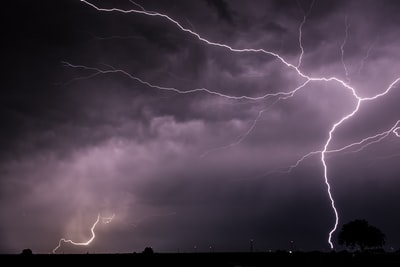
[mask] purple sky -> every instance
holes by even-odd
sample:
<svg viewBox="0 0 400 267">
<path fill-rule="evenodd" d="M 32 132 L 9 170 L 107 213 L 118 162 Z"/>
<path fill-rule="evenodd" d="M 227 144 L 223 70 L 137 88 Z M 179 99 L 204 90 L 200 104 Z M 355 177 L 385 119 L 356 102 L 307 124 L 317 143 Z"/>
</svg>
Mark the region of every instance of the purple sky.
<svg viewBox="0 0 400 267">
<path fill-rule="evenodd" d="M 298 66 L 302 46 L 304 51 L 299 71 L 311 78 L 336 78 L 348 84 L 348 88 L 337 82 L 311 81 L 290 98 L 267 97 L 255 100 L 249 99 L 269 94 L 292 91 L 308 80 L 273 56 L 258 52 L 233 52 L 228 49 L 207 44 L 165 18 L 132 13 L 101 12 L 79 0 L 47 1 L 8 1 L 5 5 L 2 70 L 0 153 L 0 253 L 18 253 L 27 247 L 38 253 L 52 252 L 62 237 L 85 243 L 90 237 L 90 228 L 99 213 L 105 217 L 116 214 L 111 223 L 100 223 L 95 227 L 96 239 L 86 248 L 63 243 L 57 252 L 124 252 L 141 251 L 148 245 L 160 252 L 193 251 L 208 251 L 211 245 L 215 251 L 248 251 L 253 238 L 255 250 L 290 249 L 290 240 L 301 250 L 329 250 L 328 235 L 336 221 L 324 179 L 324 171 L 320 153 L 308 157 L 288 173 L 288 168 L 311 151 L 323 151 L 333 125 L 356 109 L 357 101 L 350 88 L 361 98 L 373 97 L 385 91 L 400 75 L 400 36 L 398 32 L 400 5 L 397 1 L 314 1 L 247 1 L 201 0 L 137 1 L 147 10 L 167 15 L 205 39 L 239 49 L 247 48 L 262 49 L 275 53 L 288 63 Z M 387 234 L 387 248 L 400 249 L 399 180 L 400 139 L 392 128 L 400 117 L 400 88 L 395 84 L 386 94 L 374 100 L 363 101 L 355 114 L 335 129 L 327 150 L 339 149 L 368 137 L 387 132 L 382 140 L 368 138 L 370 145 L 360 151 L 360 145 L 335 153 L 326 153 L 327 174 L 339 216 L 338 231 L 343 224 L 355 219 L 366 219 Z M 100 8 L 141 9 L 130 1 L 90 0 Z M 154 88 L 148 84 L 186 91 L 201 88 L 209 89 L 186 94 Z M 336 250 L 344 249 L 337 242 L 337 230 L 331 237 Z M 145 81 L 147 85 L 125 75 L 121 71 Z M 300 47 L 299 30 L 301 25 L 302 41 Z M 241 95 L 248 99 L 232 99 Z M 96 69 L 112 73 L 99 73 Z"/>
</svg>

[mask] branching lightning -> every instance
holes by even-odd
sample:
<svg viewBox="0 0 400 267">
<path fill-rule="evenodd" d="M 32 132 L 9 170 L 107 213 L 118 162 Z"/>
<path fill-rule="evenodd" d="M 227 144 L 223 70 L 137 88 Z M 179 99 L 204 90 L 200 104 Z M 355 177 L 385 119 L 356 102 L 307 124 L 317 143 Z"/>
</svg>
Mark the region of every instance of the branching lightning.
<svg viewBox="0 0 400 267">
<path fill-rule="evenodd" d="M 311 5 L 307 13 L 303 12 L 304 16 L 299 28 L 299 37 L 298 39 L 301 52 L 296 66 L 285 60 L 281 55 L 264 49 L 248 48 L 236 48 L 223 43 L 214 42 L 207 39 L 196 32 L 183 26 L 176 20 L 167 15 L 152 11 L 147 11 L 144 7 L 134 4 L 141 9 L 101 8 L 94 4 L 85 0 L 80 1 L 100 12 L 116 12 L 128 14 L 133 13 L 147 16 L 156 17 L 166 20 L 173 24 L 182 31 L 196 38 L 200 41 L 208 45 L 226 49 L 232 52 L 239 53 L 262 53 L 273 57 L 290 69 L 296 72 L 304 81 L 301 85 L 289 92 L 280 92 L 256 97 L 244 95 L 240 96 L 235 96 L 221 93 L 204 88 L 191 89 L 186 91 L 171 87 L 165 87 L 152 84 L 128 73 L 128 72 L 110 67 L 106 69 L 76 65 L 66 62 L 63 63 L 69 67 L 85 69 L 93 72 L 91 75 L 75 79 L 75 80 L 91 78 L 101 74 L 120 73 L 142 84 L 154 89 L 170 91 L 181 94 L 198 93 L 205 93 L 229 99 L 238 100 L 246 99 L 255 101 L 265 99 L 271 97 L 275 97 L 279 100 L 286 99 L 293 96 L 299 90 L 306 87 L 309 82 L 320 82 L 333 83 L 338 85 L 344 89 L 350 91 L 352 96 L 356 102 L 353 110 L 336 121 L 328 131 L 328 136 L 321 150 L 311 152 L 303 156 L 293 165 L 289 167 L 288 172 L 298 166 L 302 161 L 311 156 L 316 155 L 320 155 L 321 163 L 323 167 L 323 175 L 328 195 L 335 218 L 335 222 L 328 235 L 328 243 L 333 250 L 332 236 L 338 227 L 339 217 L 334 198 L 331 192 L 331 187 L 328 176 L 328 167 L 326 156 L 330 153 L 341 152 L 354 147 L 359 147 L 359 151 L 372 144 L 382 140 L 391 133 L 400 138 L 400 132 L 399 121 L 397 121 L 391 129 L 376 135 L 367 137 L 358 142 L 350 144 L 338 149 L 329 149 L 333 139 L 335 131 L 345 122 L 351 119 L 357 113 L 364 102 L 375 100 L 389 93 L 400 82 L 400 77 L 396 79 L 382 92 L 372 96 L 366 97 L 359 96 L 356 89 L 348 84 L 348 72 L 347 67 L 344 61 L 344 48 L 348 39 L 349 24 L 346 16 L 346 22 L 345 37 L 341 46 L 341 60 L 346 76 L 347 82 L 335 76 L 329 77 L 312 77 L 308 75 L 300 70 L 304 53 L 304 49 L 302 43 L 303 34 L 302 29 L 313 6 L 314 2 Z M 254 128 L 265 110 L 261 110 L 248 131 L 235 142 L 225 147 L 230 147 L 239 144 L 245 137 L 249 135 Z M 93 238 L 89 240 L 89 244 L 95 236 L 93 230 L 98 222 L 99 218 L 92 228 Z M 59 246 L 62 241 L 67 242 L 74 243 L 65 239 L 61 239 Z M 86 245 L 86 243 L 75 243 Z"/>
<path fill-rule="evenodd" d="M 120 69 L 116 69 L 111 66 L 107 66 L 107 69 L 102 69 L 94 67 L 90 67 L 81 65 L 75 65 L 65 61 L 61 63 L 63 63 L 65 67 L 78 68 L 93 71 L 90 75 L 76 78 L 63 85 L 81 80 L 88 79 L 92 78 L 101 74 L 112 74 L 118 73 L 149 87 L 155 89 L 167 91 L 171 91 L 179 94 L 204 93 L 221 97 L 233 100 L 250 100 L 255 101 L 264 99 L 272 97 L 280 97 L 281 99 L 285 99 L 292 96 L 299 90 L 305 86 L 309 81 L 304 82 L 302 85 L 289 92 L 284 92 L 270 93 L 260 96 L 254 97 L 245 95 L 237 96 L 229 95 L 207 89 L 208 88 L 197 88 L 189 90 L 182 90 L 172 87 L 167 87 L 163 86 L 155 85 L 151 83 L 133 75 L 125 71 Z"/>
<path fill-rule="evenodd" d="M 298 87 L 289 93 L 283 96 L 280 96 L 273 101 L 267 108 L 260 110 L 250 126 L 244 134 L 239 137 L 236 141 L 227 145 L 215 148 L 212 149 L 205 152 L 200 157 L 204 157 L 211 153 L 226 149 L 231 148 L 238 145 L 249 136 L 256 126 L 258 122 L 262 116 L 263 113 L 269 110 L 277 103 L 281 100 L 284 100 L 293 97 L 296 92 L 300 89 L 305 87 L 308 83 L 310 81 L 306 81 Z M 265 98 L 274 96 L 275 97 L 279 95 L 283 95 L 284 94 L 276 93 L 278 94 L 274 94 L 266 95 Z"/>
<path fill-rule="evenodd" d="M 361 140 L 342 147 L 337 149 L 329 150 L 326 151 L 325 154 L 336 153 L 341 152 L 354 153 L 359 152 L 371 145 L 380 142 L 387 137 L 392 133 L 398 137 L 400 137 L 399 133 L 397 131 L 400 127 L 398 127 L 400 120 L 398 120 L 389 130 L 382 132 L 372 136 L 369 136 Z M 324 151 L 312 151 L 305 155 L 304 155 L 292 165 L 283 172 L 289 173 L 298 166 L 306 159 L 312 156 L 322 153 Z M 356 149 L 348 152 L 346 151 L 356 146 Z"/>
<path fill-rule="evenodd" d="M 394 125 L 392 128 L 387 131 L 377 134 L 373 136 L 370 136 L 360 141 L 346 146 L 339 150 L 333 150 L 328 152 L 335 152 L 342 151 L 349 148 L 354 146 L 361 145 L 358 149 L 349 152 L 354 153 L 359 152 L 363 150 L 367 147 L 373 144 L 381 142 L 381 141 L 387 137 L 392 133 L 398 137 L 399 137 L 396 131 L 396 129 L 400 128 L 398 126 L 400 122 L 400 120 L 398 120 Z"/>
<path fill-rule="evenodd" d="M 101 218 L 102 222 L 102 223 L 107 224 L 111 222 L 115 216 L 115 214 L 114 214 L 110 217 L 101 217 L 100 213 L 99 213 L 96 220 L 90 229 L 91 233 L 91 237 L 85 242 L 76 242 L 69 239 L 62 238 L 60 239 L 58 244 L 52 251 L 52 253 L 56 253 L 57 250 L 61 247 L 62 243 L 69 243 L 76 246 L 88 246 L 94 240 L 96 236 L 94 231 L 97 225 L 100 221 Z"/>
</svg>

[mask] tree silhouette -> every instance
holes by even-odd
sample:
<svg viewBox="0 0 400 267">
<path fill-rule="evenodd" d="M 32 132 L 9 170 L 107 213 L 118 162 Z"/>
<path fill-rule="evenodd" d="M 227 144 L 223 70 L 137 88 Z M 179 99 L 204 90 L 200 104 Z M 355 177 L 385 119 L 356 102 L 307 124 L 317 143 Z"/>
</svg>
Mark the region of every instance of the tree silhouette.
<svg viewBox="0 0 400 267">
<path fill-rule="evenodd" d="M 357 247 L 363 251 L 366 249 L 372 249 L 381 248 L 385 243 L 386 238 L 384 233 L 376 227 L 371 225 L 365 220 L 358 219 L 345 224 L 344 224 L 339 234 L 338 239 L 340 245 L 344 245 L 353 249 L 357 248 Z"/>
</svg>

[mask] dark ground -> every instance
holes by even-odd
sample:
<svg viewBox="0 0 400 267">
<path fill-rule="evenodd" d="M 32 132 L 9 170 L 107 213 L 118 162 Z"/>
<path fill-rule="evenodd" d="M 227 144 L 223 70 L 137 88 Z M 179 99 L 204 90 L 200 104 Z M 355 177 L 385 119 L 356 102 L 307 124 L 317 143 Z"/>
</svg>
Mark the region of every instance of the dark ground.
<svg viewBox="0 0 400 267">
<path fill-rule="evenodd" d="M 126 254 L 68 254 L 46 255 L 42 254 L 24 255 L 1 255 L 3 263 L 15 265 L 28 263 L 36 266 L 36 264 L 51 264 L 64 266 L 67 264 L 93 264 L 117 266 L 122 264 L 128 266 L 233 266 L 244 266 L 248 267 L 257 266 L 400 266 L 400 253 L 359 253 L 355 254 L 344 252 L 334 252 L 330 253 L 314 252 L 301 253 L 297 252 L 290 254 L 286 252 L 262 253 L 255 253 L 166 253 L 144 254 L 140 253 Z"/>
</svg>

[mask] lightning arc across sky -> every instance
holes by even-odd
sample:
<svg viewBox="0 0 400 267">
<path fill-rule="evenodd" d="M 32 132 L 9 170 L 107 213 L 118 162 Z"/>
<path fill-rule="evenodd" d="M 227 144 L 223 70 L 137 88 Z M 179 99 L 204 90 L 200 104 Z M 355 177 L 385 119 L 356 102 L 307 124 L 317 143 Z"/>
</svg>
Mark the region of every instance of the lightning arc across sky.
<svg viewBox="0 0 400 267">
<path fill-rule="evenodd" d="M 97 225 L 100 221 L 101 219 L 102 223 L 107 224 L 111 222 L 115 216 L 115 214 L 114 214 L 110 217 L 101 217 L 100 213 L 99 213 L 96 220 L 93 224 L 91 228 L 90 227 L 91 237 L 85 242 L 76 242 L 69 239 L 62 238 L 60 239 L 58 244 L 52 251 L 52 253 L 56 253 L 57 250 L 61 247 L 62 243 L 69 243 L 75 246 L 87 246 L 92 243 L 96 236 L 94 231 Z"/>
<path fill-rule="evenodd" d="M 304 18 L 299 27 L 299 45 L 301 52 L 300 56 L 296 65 L 290 63 L 277 53 L 263 49 L 251 48 L 236 48 L 227 44 L 210 41 L 198 33 L 183 26 L 176 20 L 167 15 L 153 11 L 148 11 L 140 5 L 140 9 L 102 8 L 86 0 L 80 0 L 85 4 L 90 6 L 100 12 L 112 12 L 129 13 L 161 18 L 174 24 L 182 31 L 189 34 L 208 45 L 222 48 L 237 53 L 262 53 L 273 57 L 290 69 L 295 71 L 300 78 L 304 79 L 301 85 L 288 92 L 269 93 L 256 97 L 252 97 L 244 95 L 240 96 L 235 96 L 221 93 L 204 88 L 193 89 L 186 91 L 171 87 L 166 87 L 152 84 L 132 75 L 125 71 L 108 66 L 106 69 L 76 65 L 67 62 L 63 62 L 67 67 L 80 68 L 93 71 L 91 75 L 75 79 L 76 80 L 90 78 L 101 74 L 114 73 L 121 73 L 136 81 L 154 89 L 171 91 L 181 94 L 198 93 L 202 92 L 220 97 L 236 100 L 259 100 L 276 97 L 277 101 L 286 99 L 294 96 L 297 91 L 305 88 L 310 82 L 322 82 L 335 84 L 350 92 L 355 102 L 354 108 L 350 112 L 339 119 L 330 127 L 327 138 L 321 149 L 317 151 L 312 151 L 302 157 L 293 165 L 289 169 L 289 171 L 297 166 L 306 158 L 310 156 L 319 154 L 321 163 L 323 167 L 323 176 L 331 206 L 335 216 L 335 220 L 328 236 L 328 243 L 332 250 L 334 246 L 332 239 L 332 235 L 336 231 L 339 220 L 339 216 L 331 190 L 328 173 L 328 166 L 326 158 L 327 154 L 335 152 L 341 152 L 354 147 L 359 147 L 355 151 L 359 151 L 369 145 L 380 141 L 392 133 L 400 138 L 399 121 L 397 121 L 391 129 L 363 139 L 338 149 L 330 149 L 331 144 L 336 130 L 345 122 L 357 114 L 362 104 L 371 101 L 373 101 L 387 94 L 396 87 L 400 79 L 400 77 L 396 78 L 381 92 L 371 96 L 361 98 L 356 89 L 349 84 L 348 75 L 348 70 L 344 61 L 344 50 L 348 36 L 348 33 L 350 25 L 346 16 L 345 38 L 340 48 L 341 52 L 341 59 L 346 75 L 347 81 L 334 76 L 328 77 L 313 77 L 308 75 L 301 70 L 302 59 L 304 51 L 302 43 L 302 29 L 311 10 L 313 4 L 311 4 L 310 9 L 307 13 L 303 11 Z M 222 148 L 228 147 L 240 143 L 256 126 L 257 122 L 264 110 L 261 110 L 251 126 L 245 134 L 236 142 Z M 100 217 L 92 227 L 93 238 L 88 241 L 89 243 L 94 239 L 94 234 L 93 230 Z M 60 241 L 70 242 L 62 239 Z"/>
</svg>

